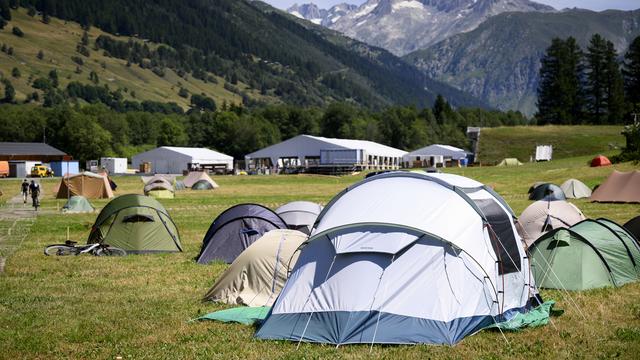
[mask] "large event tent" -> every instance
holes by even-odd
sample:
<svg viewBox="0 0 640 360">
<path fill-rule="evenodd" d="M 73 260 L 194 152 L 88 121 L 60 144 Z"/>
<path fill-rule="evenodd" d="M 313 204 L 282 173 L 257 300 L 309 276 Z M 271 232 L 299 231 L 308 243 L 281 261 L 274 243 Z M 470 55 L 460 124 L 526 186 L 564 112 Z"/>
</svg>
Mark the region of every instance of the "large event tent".
<svg viewBox="0 0 640 360">
<path fill-rule="evenodd" d="M 402 150 L 365 140 L 341 139 L 330 138 L 307 135 L 300 135 L 267 147 L 246 155 L 245 160 L 247 169 L 275 167 L 284 168 L 290 167 L 295 168 L 303 168 L 323 166 L 334 167 L 354 167 L 362 170 L 369 169 L 398 169 L 406 152 Z"/>
<path fill-rule="evenodd" d="M 632 203 L 640 203 L 640 171 L 636 170 L 631 172 L 621 172 L 614 170 L 612 174 L 592 193 L 591 200 L 595 202 L 609 202 Z"/>
<path fill-rule="evenodd" d="M 610 220 L 602 219 L 595 220 L 587 219 L 568 228 L 560 228 L 547 233 L 537 240 L 529 247 L 534 277 L 539 287 L 572 290 L 583 290 L 609 286 L 617 287 L 640 279 L 640 247 L 624 229 Z"/>
<path fill-rule="evenodd" d="M 78 174 L 65 176 L 62 178 L 58 189 L 56 198 L 61 199 L 67 198 L 78 195 L 86 198 L 93 199 L 111 198 L 114 196 L 107 178 L 108 177 L 89 172 L 83 172 Z"/>
<path fill-rule="evenodd" d="M 591 196 L 592 192 L 590 188 L 580 181 L 576 179 L 568 179 L 560 186 L 564 193 L 567 198 L 573 198 L 577 199 L 582 198 L 587 198 Z"/>
<path fill-rule="evenodd" d="M 142 163 L 150 163 L 152 173 L 182 174 L 186 170 L 197 168 L 220 169 L 226 172 L 233 171 L 233 157 L 205 148 L 177 147 L 164 146 L 134 155 L 132 159 L 132 164 L 134 168 L 139 168 Z"/>
<path fill-rule="evenodd" d="M 274 211 L 285 221 L 289 228 L 301 231 L 306 234 L 310 234 L 312 228 L 318 216 L 322 210 L 322 206 L 316 203 L 305 201 L 295 201 L 282 205 Z"/>
<path fill-rule="evenodd" d="M 428 146 L 415 150 L 403 156 L 403 161 L 409 165 L 409 167 L 428 167 L 435 166 L 438 164 L 444 164 L 448 161 L 455 161 L 459 162 L 467 158 L 468 154 L 465 150 L 449 145 L 433 144 Z"/>
<path fill-rule="evenodd" d="M 537 187 L 536 184 L 529 190 L 529 200 L 543 200 L 547 201 L 566 200 L 565 194 L 560 187 L 554 184 L 548 183 L 537 184 Z"/>
<path fill-rule="evenodd" d="M 518 229 L 524 241 L 526 246 L 530 246 L 533 242 L 546 232 L 562 227 L 569 227 L 585 219 L 585 217 L 579 209 L 574 205 L 565 201 L 536 201 L 524 210 L 518 220 Z"/>
<path fill-rule="evenodd" d="M 177 227 L 163 206 L 153 198 L 135 194 L 126 194 L 111 201 L 102 209 L 95 222 L 90 233 L 88 243 L 99 242 L 123 249 L 130 253 L 177 252 L 182 250 Z"/>
<path fill-rule="evenodd" d="M 204 237 L 200 253 L 197 258 L 198 264 L 206 264 L 215 260 L 219 260 L 231 263 L 247 248 L 264 234 L 270 230 L 287 228 L 285 221 L 273 211 L 261 205 L 255 204 L 239 204 L 226 210 L 217 217 L 212 223 Z"/>
<path fill-rule="evenodd" d="M 307 235 L 295 230 L 283 229 L 276 229 L 266 233 L 251 245 L 237 257 L 206 294 L 204 299 L 219 302 L 251 306 L 271 306 L 280 292 L 287 278 L 288 272 L 295 263 L 299 252 L 296 251 L 303 242 L 307 239 Z"/>
<path fill-rule="evenodd" d="M 452 344 L 496 322 L 526 311 L 538 292 L 530 279 L 528 260 L 513 222 L 513 212 L 503 200 L 489 188 L 471 179 L 449 174 L 424 175 L 410 172 L 393 172 L 368 178 L 344 190 L 327 205 L 319 217 L 311 237 L 305 244 L 286 284 L 256 336 L 262 339 L 276 339 L 337 344 L 364 343 L 412 344 L 417 343 Z"/>
</svg>

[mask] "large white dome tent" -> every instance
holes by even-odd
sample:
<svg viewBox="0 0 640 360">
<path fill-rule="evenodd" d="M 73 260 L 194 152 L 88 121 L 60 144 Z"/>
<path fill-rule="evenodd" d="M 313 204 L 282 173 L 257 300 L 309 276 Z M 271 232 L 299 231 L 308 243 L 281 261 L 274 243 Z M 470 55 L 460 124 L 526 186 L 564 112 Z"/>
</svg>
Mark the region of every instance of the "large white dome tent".
<svg viewBox="0 0 640 360">
<path fill-rule="evenodd" d="M 527 311 L 537 294 L 529 269 L 529 263 L 514 225 L 514 214 L 503 200 L 489 188 L 473 180 L 455 175 L 394 172 L 372 177 L 348 188 L 334 198 L 319 216 L 310 238 L 303 246 L 298 260 L 283 290 L 256 336 L 263 339 L 279 339 L 337 344 L 362 343 L 412 344 L 416 343 L 455 344 L 465 337 L 497 322 L 509 319 L 518 313 Z"/>
</svg>

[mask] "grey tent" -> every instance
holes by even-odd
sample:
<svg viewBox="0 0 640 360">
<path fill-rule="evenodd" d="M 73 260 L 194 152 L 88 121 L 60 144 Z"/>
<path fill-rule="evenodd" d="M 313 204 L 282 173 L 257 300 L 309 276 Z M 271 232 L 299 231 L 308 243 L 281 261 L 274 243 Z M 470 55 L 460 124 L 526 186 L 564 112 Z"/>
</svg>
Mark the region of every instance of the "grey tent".
<svg viewBox="0 0 640 360">
<path fill-rule="evenodd" d="M 261 205 L 255 204 L 239 204 L 228 209 L 221 214 L 213 221 L 203 240 L 201 251 L 197 258 L 197 263 L 202 264 L 206 264 L 215 260 L 220 260 L 229 263 L 233 262 L 236 258 L 241 253 L 254 242 L 267 232 L 276 229 L 287 229 L 287 224 L 281 217 L 271 210 Z"/>
<path fill-rule="evenodd" d="M 191 189 L 194 190 L 213 190 L 214 188 L 212 184 L 205 180 L 199 180 L 191 186 Z"/>
<path fill-rule="evenodd" d="M 288 272 L 297 260 L 299 246 L 307 239 L 307 235 L 295 230 L 283 229 L 277 229 L 268 232 L 256 241 L 237 257 L 222 275 L 217 278 L 216 282 L 203 299 L 218 302 L 251 306 L 271 306 L 280 292 L 288 276 Z"/>
<path fill-rule="evenodd" d="M 276 213 L 285 221 L 290 229 L 298 230 L 309 235 L 318 216 L 322 210 L 322 206 L 316 203 L 305 201 L 294 201 L 283 205 L 276 209 Z"/>
<path fill-rule="evenodd" d="M 565 194 L 560 187 L 554 184 L 549 183 L 545 183 L 535 187 L 532 191 L 530 190 L 529 200 L 542 200 L 549 201 L 562 200 L 566 200 Z"/>
<path fill-rule="evenodd" d="M 89 213 L 95 210 L 88 200 L 83 196 L 71 196 L 65 205 L 63 206 L 62 211 L 64 213 Z"/>
<path fill-rule="evenodd" d="M 560 186 L 564 193 L 567 198 L 573 198 L 577 199 L 582 198 L 588 198 L 591 196 L 592 192 L 590 188 L 580 181 L 576 179 L 569 179 Z"/>
<path fill-rule="evenodd" d="M 636 240 L 640 245 L 640 215 L 633 218 L 629 220 L 629 221 L 624 224 L 624 228 L 633 236 L 634 236 Z"/>
<path fill-rule="evenodd" d="M 176 191 L 177 190 L 184 190 L 187 188 L 182 180 L 177 180 L 174 187 Z"/>
<path fill-rule="evenodd" d="M 534 241 L 547 232 L 562 227 L 569 227 L 585 219 L 585 217 L 579 209 L 574 205 L 565 201 L 536 201 L 524 210 L 518 220 L 517 228 L 522 237 L 526 247 L 530 246 Z"/>
</svg>

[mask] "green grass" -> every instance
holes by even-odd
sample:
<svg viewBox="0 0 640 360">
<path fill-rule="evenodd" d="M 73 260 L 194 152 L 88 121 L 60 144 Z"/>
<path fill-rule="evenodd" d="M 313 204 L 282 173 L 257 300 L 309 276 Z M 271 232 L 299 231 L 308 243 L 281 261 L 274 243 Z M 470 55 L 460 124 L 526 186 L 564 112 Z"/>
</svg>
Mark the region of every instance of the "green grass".
<svg viewBox="0 0 640 360">
<path fill-rule="evenodd" d="M 622 126 L 520 126 L 512 127 L 482 128 L 480 139 L 478 160 L 483 164 L 495 164 L 505 158 L 517 158 L 523 162 L 528 162 L 532 156 L 535 156 L 536 145 L 553 145 L 553 159 L 560 159 L 586 155 L 594 156 L 600 153 L 606 153 L 624 146 L 625 140 L 621 133 L 623 129 Z"/>
<path fill-rule="evenodd" d="M 0 43 L 14 48 L 14 55 L 9 55 L 0 51 L 0 72 L 11 81 L 16 90 L 16 99 L 21 100 L 37 89 L 32 88 L 30 81 L 39 77 L 47 77 L 50 70 L 57 69 L 61 88 L 65 88 L 70 81 L 78 81 L 88 84 L 90 71 L 94 71 L 98 74 L 101 85 L 107 84 L 112 91 L 118 88 L 127 89 L 123 94 L 126 100 L 149 100 L 163 102 L 175 102 L 187 109 L 190 101 L 177 95 L 181 86 L 188 90 L 190 94 L 205 94 L 212 97 L 219 104 L 226 103 L 242 103 L 241 97 L 224 89 L 225 79 L 216 76 L 218 83 L 204 82 L 189 75 L 182 79 L 172 70 L 166 69 L 165 76 L 161 77 L 155 74 L 149 69 L 143 69 L 134 64 L 127 68 L 125 60 L 104 56 L 102 50 L 94 50 L 94 41 L 100 35 L 105 34 L 123 41 L 128 41 L 129 37 L 119 37 L 111 34 L 107 34 L 96 28 L 91 28 L 89 32 L 90 41 L 90 57 L 87 58 L 76 52 L 76 46 L 81 40 L 83 31 L 78 23 L 52 18 L 50 24 L 41 23 L 41 18 L 28 16 L 25 9 L 12 10 L 12 19 L 4 29 L 0 31 Z M 258 91 L 249 89 L 243 84 L 238 84 L 238 88 L 248 93 L 252 98 L 262 98 Z M 78 56 L 84 60 L 84 65 L 80 66 L 81 74 L 74 73 L 77 65 L 71 60 L 71 56 Z M 24 37 L 18 37 L 12 34 L 12 26 L 17 26 L 25 33 Z M 11 71 L 15 67 L 21 71 L 21 78 L 11 77 Z M 41 60 L 36 56 L 41 49 L 45 57 Z M 158 44 L 148 43 L 152 48 Z M 135 99 L 130 95 L 135 91 Z M 133 38 L 136 42 L 142 40 Z"/>
<path fill-rule="evenodd" d="M 496 331 L 485 331 L 465 339 L 457 346 L 375 346 L 371 354 L 368 346 L 333 346 L 302 344 L 298 350 L 295 343 L 276 341 L 258 341 L 253 338 L 254 327 L 208 322 L 188 323 L 191 318 L 226 306 L 199 301 L 227 265 L 200 266 L 194 263 L 203 236 L 212 220 L 227 207 L 244 202 L 255 202 L 274 207 L 294 199 L 301 199 L 327 203 L 339 190 L 363 178 L 359 175 L 345 177 L 288 176 L 215 177 L 221 188 L 212 192 L 179 192 L 176 199 L 162 201 L 179 227 L 185 252 L 178 254 L 130 256 L 123 258 L 99 258 L 87 256 L 72 258 L 48 258 L 41 253 L 45 245 L 65 240 L 67 227 L 73 239 L 84 241 L 96 215 L 62 215 L 54 211 L 64 203 L 52 198 L 52 190 L 58 180 L 44 180 L 44 209 L 21 248 L 7 260 L 5 272 L 0 279 L 0 358 L 127 358 L 240 358 L 364 358 L 371 357 L 423 359 L 428 358 L 476 358 L 485 359 L 508 358 L 637 358 L 640 348 L 640 284 L 631 284 L 618 289 L 603 289 L 570 294 L 579 309 L 561 292 L 543 291 L 545 297 L 557 300 L 565 314 L 553 320 L 555 325 L 506 334 L 508 345 Z M 450 170 L 491 185 L 502 194 L 518 214 L 530 204 L 525 193 L 532 182 L 541 180 L 559 183 L 570 177 L 580 178 L 590 186 L 602 182 L 613 168 L 587 168 L 586 157 L 509 168 L 486 167 Z M 624 204 L 593 204 L 583 200 L 573 201 L 590 217 L 606 216 L 620 223 L 640 213 L 640 206 Z M 142 191 L 142 184 L 138 177 L 116 177 L 119 194 Z M 19 180 L 0 181 L 5 196 L 19 190 Z M 634 165 L 626 163 L 614 167 L 624 171 L 633 169 Z M 98 207 L 105 206 L 107 200 L 92 201 Z"/>
</svg>

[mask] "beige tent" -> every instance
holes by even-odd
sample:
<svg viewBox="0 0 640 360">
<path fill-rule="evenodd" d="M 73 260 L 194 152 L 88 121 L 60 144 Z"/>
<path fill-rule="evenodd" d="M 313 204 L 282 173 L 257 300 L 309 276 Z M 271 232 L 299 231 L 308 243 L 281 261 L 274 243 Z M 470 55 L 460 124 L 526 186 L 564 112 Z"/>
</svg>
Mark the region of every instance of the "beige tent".
<svg viewBox="0 0 640 360">
<path fill-rule="evenodd" d="M 250 306 L 271 306 L 282 289 L 287 279 L 288 269 L 292 268 L 296 261 L 298 255 L 297 248 L 307 239 L 307 235 L 295 230 L 277 229 L 266 233 L 242 252 L 221 276 L 207 293 L 203 299 L 231 304 L 238 304 Z"/>
<path fill-rule="evenodd" d="M 545 233 L 554 229 L 562 227 L 569 227 L 585 219 L 585 217 L 579 209 L 574 205 L 565 201 L 558 200 L 556 201 L 537 201 L 532 204 L 523 211 L 517 223 L 517 228 L 526 246 L 527 247 Z"/>
<path fill-rule="evenodd" d="M 517 166 L 524 165 L 516 158 L 506 158 L 501 161 L 501 162 L 496 165 L 498 166 Z"/>
<path fill-rule="evenodd" d="M 57 191 L 57 198 L 61 199 L 73 196 L 82 196 L 88 199 L 112 198 L 114 196 L 107 177 L 89 172 L 83 172 L 75 175 L 67 175 L 62 178 Z"/>
<path fill-rule="evenodd" d="M 569 179 L 560 186 L 564 193 L 567 198 L 575 198 L 577 199 L 582 198 L 587 198 L 591 196 L 592 192 L 590 188 L 580 181 L 575 179 Z"/>
<path fill-rule="evenodd" d="M 202 172 L 192 171 L 183 179 L 183 183 L 184 183 L 186 187 L 190 188 L 196 183 L 203 180 L 211 184 L 214 189 L 219 188 L 219 186 L 216 182 L 211 179 L 209 175 L 205 172 Z"/>
<path fill-rule="evenodd" d="M 615 170 L 593 193 L 590 199 L 596 202 L 610 202 L 633 203 L 640 203 L 640 171 L 624 172 L 620 172 Z"/>
<path fill-rule="evenodd" d="M 175 189 L 171 183 L 163 177 L 158 177 L 153 180 L 149 181 L 144 187 L 144 194 L 148 196 L 152 196 L 156 198 L 174 198 Z"/>
<path fill-rule="evenodd" d="M 163 179 L 170 183 L 170 184 L 174 184 L 175 182 L 176 177 L 175 175 L 165 174 L 155 174 L 157 175 L 149 176 L 141 176 L 141 180 L 145 185 L 155 181 L 158 180 Z"/>
</svg>

